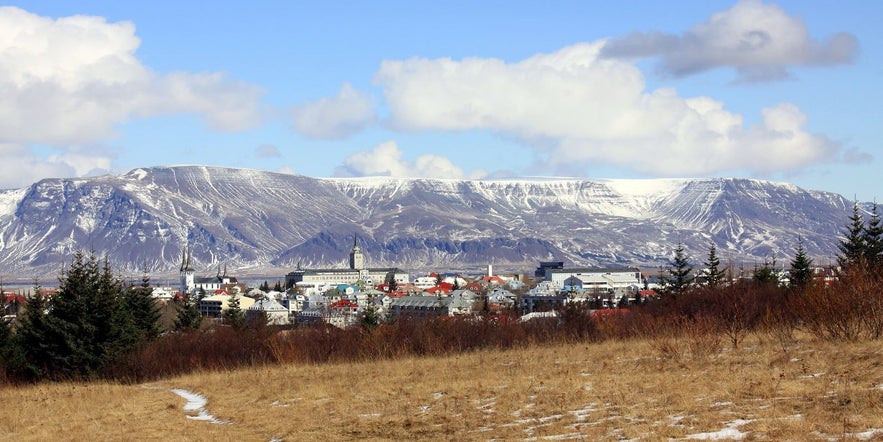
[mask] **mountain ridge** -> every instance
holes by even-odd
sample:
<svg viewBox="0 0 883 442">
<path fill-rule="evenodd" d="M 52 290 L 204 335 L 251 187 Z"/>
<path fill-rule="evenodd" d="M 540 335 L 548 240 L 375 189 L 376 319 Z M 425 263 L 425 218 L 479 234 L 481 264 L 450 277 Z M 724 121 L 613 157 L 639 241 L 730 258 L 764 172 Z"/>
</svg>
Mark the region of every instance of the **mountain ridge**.
<svg viewBox="0 0 883 442">
<path fill-rule="evenodd" d="M 396 266 L 408 269 L 475 269 L 492 262 L 499 268 L 527 270 L 541 260 L 560 260 L 572 265 L 634 265 L 656 267 L 665 263 L 678 240 L 684 243 L 697 266 L 704 259 L 710 240 L 716 243 L 722 260 L 748 264 L 773 258 L 785 263 L 801 237 L 809 253 L 818 260 L 836 255 L 836 243 L 853 204 L 836 193 L 801 189 L 793 184 L 742 178 L 673 178 L 646 180 L 560 178 L 472 180 L 375 177 L 355 178 L 318 178 L 255 170 L 200 166 L 139 167 L 124 174 L 85 178 L 41 180 L 25 188 L 0 191 L 0 273 L 55 273 L 74 251 L 92 249 L 126 271 L 168 272 L 178 267 L 182 247 L 191 246 L 195 264 L 206 270 L 224 264 L 233 268 L 260 267 L 285 269 L 297 266 L 342 266 L 356 233 L 371 266 Z"/>
</svg>

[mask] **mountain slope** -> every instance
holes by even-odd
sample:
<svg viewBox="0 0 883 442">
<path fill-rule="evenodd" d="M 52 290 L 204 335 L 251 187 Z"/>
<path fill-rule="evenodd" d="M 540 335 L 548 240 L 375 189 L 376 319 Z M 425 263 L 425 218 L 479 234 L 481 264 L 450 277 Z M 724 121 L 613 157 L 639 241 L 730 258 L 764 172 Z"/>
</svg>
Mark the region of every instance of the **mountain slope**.
<svg viewBox="0 0 883 442">
<path fill-rule="evenodd" d="M 225 263 L 233 268 L 343 265 L 356 233 L 371 266 L 393 265 L 409 269 L 478 267 L 488 263 L 524 270 L 542 260 L 563 260 L 575 265 L 609 264 L 658 265 L 665 262 L 678 240 L 683 242 L 698 264 L 702 260 L 711 240 L 717 244 L 722 257 L 736 262 L 762 260 L 771 256 L 785 262 L 801 236 L 810 254 L 820 260 L 832 256 L 851 203 L 837 194 L 804 190 L 789 184 L 741 179 L 590 180 L 565 179 L 476 181 L 381 178 L 320 179 L 258 171 L 194 166 L 140 168 L 123 175 L 80 179 L 45 179 L 23 190 L 0 191 L 0 272 L 10 274 L 56 273 L 74 250 L 92 248 L 126 271 L 168 271 L 177 268 L 183 246 L 190 244 L 198 271 L 209 272 Z"/>
</svg>

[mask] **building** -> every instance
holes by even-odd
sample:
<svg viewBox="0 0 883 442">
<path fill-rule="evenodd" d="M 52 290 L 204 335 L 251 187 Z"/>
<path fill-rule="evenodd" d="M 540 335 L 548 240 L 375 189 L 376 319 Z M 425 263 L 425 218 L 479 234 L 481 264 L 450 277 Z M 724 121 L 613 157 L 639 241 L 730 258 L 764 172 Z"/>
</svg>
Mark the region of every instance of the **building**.
<svg viewBox="0 0 883 442">
<path fill-rule="evenodd" d="M 196 277 L 195 272 L 192 266 L 192 256 L 190 248 L 188 247 L 182 251 L 182 262 L 180 266 L 180 292 L 186 294 L 194 294 L 199 292 L 206 293 L 214 293 L 219 290 L 224 290 L 232 294 L 244 293 L 247 289 L 246 285 L 238 282 L 237 278 L 228 276 L 226 265 L 223 268 L 223 275 L 221 269 L 219 265 L 216 277 Z"/>
<path fill-rule="evenodd" d="M 198 304 L 198 309 L 202 315 L 212 317 L 220 317 L 223 312 L 229 308 L 229 302 L 232 296 L 227 294 L 218 294 L 206 297 L 200 300 Z M 241 310 L 245 311 L 255 303 L 254 299 L 240 295 L 234 295 L 239 301 Z"/>
<path fill-rule="evenodd" d="M 631 296 L 643 287 L 640 270 L 636 268 L 569 268 L 553 269 L 546 269 L 545 281 L 551 282 L 559 289 L 571 289 L 584 291 L 602 296 L 612 295 L 617 298 L 624 296 Z"/>
<path fill-rule="evenodd" d="M 313 269 L 301 269 L 299 265 L 296 270 L 286 275 L 286 289 L 299 285 L 322 286 L 326 285 L 349 284 L 354 285 L 361 282 L 370 287 L 392 280 L 398 285 L 410 283 L 409 274 L 397 268 L 371 268 L 365 266 L 365 257 L 358 244 L 358 236 L 354 240 L 353 247 L 349 257 L 349 268 Z"/>
<path fill-rule="evenodd" d="M 289 310 L 285 307 L 273 299 L 269 298 L 265 298 L 257 301 L 249 307 L 245 309 L 245 316 L 247 320 L 252 321 L 261 315 L 265 315 L 268 325 L 285 325 L 289 324 Z"/>
</svg>

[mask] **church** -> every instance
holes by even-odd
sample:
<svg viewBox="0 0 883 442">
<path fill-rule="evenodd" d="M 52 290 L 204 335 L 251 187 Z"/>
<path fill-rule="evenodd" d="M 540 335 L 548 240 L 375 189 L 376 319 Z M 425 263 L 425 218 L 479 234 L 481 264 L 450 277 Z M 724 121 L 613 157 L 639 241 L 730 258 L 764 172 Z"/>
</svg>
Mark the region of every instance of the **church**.
<svg viewBox="0 0 883 442">
<path fill-rule="evenodd" d="M 216 277 L 196 277 L 191 263 L 192 255 L 188 246 L 182 253 L 182 261 L 180 267 L 180 292 L 188 294 L 200 293 L 209 294 L 213 294 L 220 290 L 226 291 L 230 294 L 244 292 L 247 290 L 245 284 L 239 283 L 236 277 L 227 276 L 227 269 L 225 264 L 222 275 L 220 265 Z"/>
<path fill-rule="evenodd" d="M 393 279 L 398 284 L 406 284 L 410 282 L 408 273 L 398 268 L 370 268 L 365 266 L 365 257 L 358 244 L 358 235 L 354 239 L 353 247 L 349 257 L 349 268 L 332 269 L 303 269 L 299 267 L 286 275 L 286 288 L 290 288 L 299 283 L 306 283 L 317 286 L 344 284 L 353 285 L 360 281 L 364 282 L 367 286 L 372 287 Z"/>
</svg>

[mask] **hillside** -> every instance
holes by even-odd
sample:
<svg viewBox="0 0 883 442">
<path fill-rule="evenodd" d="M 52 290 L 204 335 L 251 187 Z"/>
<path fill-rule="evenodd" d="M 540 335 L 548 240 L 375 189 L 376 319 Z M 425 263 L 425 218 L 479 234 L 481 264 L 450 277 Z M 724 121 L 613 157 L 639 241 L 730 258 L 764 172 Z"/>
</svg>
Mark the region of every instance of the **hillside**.
<svg viewBox="0 0 883 442">
<path fill-rule="evenodd" d="M 657 266 L 666 261 L 679 239 L 698 263 L 713 240 L 724 262 L 750 263 L 773 257 L 784 263 L 801 236 L 811 256 L 829 261 L 852 202 L 836 194 L 801 189 L 789 184 L 743 179 L 584 180 L 569 179 L 474 181 L 382 178 L 323 179 L 250 170 L 189 166 L 136 169 L 124 175 L 76 179 L 45 179 L 25 189 L 0 191 L 0 272 L 8 274 L 56 274 L 73 250 L 90 248 L 109 257 L 114 267 L 131 272 L 167 272 L 178 269 L 182 248 L 189 243 L 198 272 L 213 273 L 220 264 L 234 269 L 275 268 L 281 273 L 300 263 L 304 266 L 342 266 L 356 233 L 371 266 L 397 266 L 408 269 L 445 268 L 478 268 L 491 262 L 501 269 L 528 270 L 541 260 L 562 260 L 571 265 L 618 264 Z"/>
</svg>

